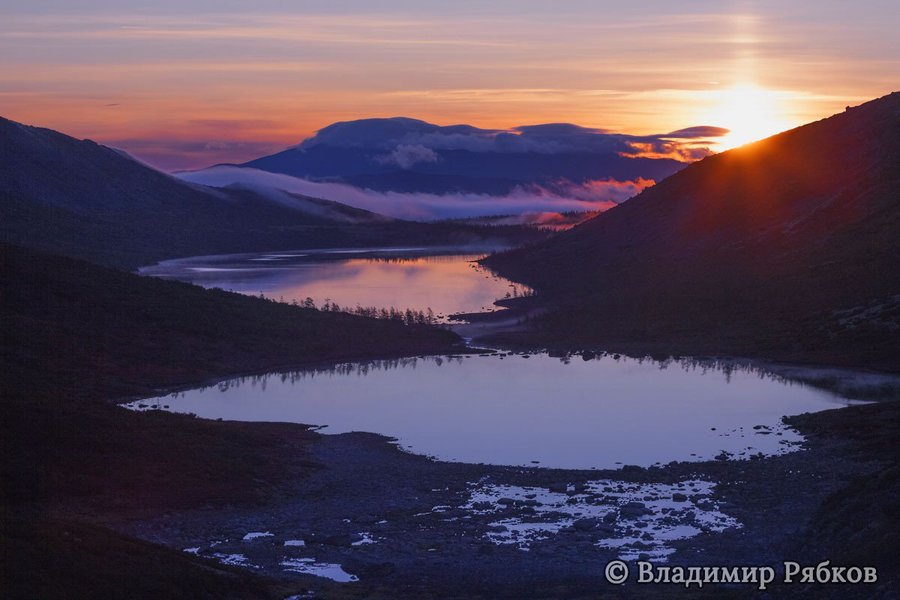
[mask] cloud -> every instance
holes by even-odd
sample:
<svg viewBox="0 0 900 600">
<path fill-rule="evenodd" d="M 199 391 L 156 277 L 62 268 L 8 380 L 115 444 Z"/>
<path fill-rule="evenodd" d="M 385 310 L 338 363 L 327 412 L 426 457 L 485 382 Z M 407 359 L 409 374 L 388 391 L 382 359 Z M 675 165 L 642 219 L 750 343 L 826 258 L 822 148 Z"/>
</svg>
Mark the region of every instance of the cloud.
<svg viewBox="0 0 900 600">
<path fill-rule="evenodd" d="M 392 152 L 376 157 L 377 161 L 383 164 L 394 164 L 404 169 L 408 169 L 418 163 L 433 163 L 438 162 L 439 158 L 435 151 L 420 144 L 413 145 L 401 144 L 395 148 Z"/>
<path fill-rule="evenodd" d="M 613 180 L 591 181 L 582 184 L 560 181 L 550 184 L 518 187 L 505 196 L 493 196 L 471 193 L 444 194 L 414 194 L 395 192 L 377 192 L 340 183 L 316 182 L 281 174 L 240 167 L 220 166 L 200 171 L 178 173 L 178 177 L 187 181 L 215 187 L 224 187 L 237 184 L 257 189 L 266 188 L 335 201 L 392 217 L 412 220 L 427 221 L 439 219 L 569 212 L 602 211 L 624 201 L 646 187 L 653 184 L 652 180 L 641 179 L 623 182 Z"/>
<path fill-rule="evenodd" d="M 713 153 L 707 142 L 693 143 L 682 143 L 661 139 L 645 139 L 630 142 L 628 150 L 620 151 L 620 155 L 633 158 L 652 158 L 657 159 L 664 158 L 677 160 L 681 162 L 693 162 L 701 159 Z"/>
<path fill-rule="evenodd" d="M 675 139 L 684 139 L 714 137 L 722 137 L 728 134 L 730 130 L 725 128 L 712 126 L 696 126 L 678 130 L 664 135 L 657 136 L 659 137 Z"/>
<path fill-rule="evenodd" d="M 650 158 L 669 158 L 685 162 L 693 162 L 712 154 L 710 146 L 716 142 L 707 138 L 723 137 L 731 131 L 725 128 L 710 126 L 696 126 L 682 129 L 665 134 L 658 134 L 647 136 L 628 136 L 629 149 L 620 152 L 622 156 Z"/>
<path fill-rule="evenodd" d="M 561 230 L 570 228 L 599 214 L 602 210 L 573 213 L 546 212 L 534 213 L 524 213 L 517 215 L 483 218 L 475 220 L 479 223 L 487 225 L 536 225 L 546 229 Z"/>
<path fill-rule="evenodd" d="M 553 184 L 540 186 L 534 186 L 524 189 L 530 190 L 536 187 L 544 193 L 557 197 L 579 200 L 585 202 L 611 202 L 617 204 L 625 201 L 641 192 L 642 190 L 655 184 L 652 179 L 639 178 L 632 181 L 618 181 L 613 179 L 595 180 L 578 183 L 562 180 Z"/>
</svg>

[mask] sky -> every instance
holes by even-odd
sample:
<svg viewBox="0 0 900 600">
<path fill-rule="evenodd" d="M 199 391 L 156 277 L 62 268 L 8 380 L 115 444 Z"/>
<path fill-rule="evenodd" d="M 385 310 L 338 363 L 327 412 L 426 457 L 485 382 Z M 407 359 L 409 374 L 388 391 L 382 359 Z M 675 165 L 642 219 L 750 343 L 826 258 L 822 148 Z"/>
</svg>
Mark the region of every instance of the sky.
<svg viewBox="0 0 900 600">
<path fill-rule="evenodd" d="M 898 89 L 900 80 L 900 4 L 894 0 L 795 0 L 581 1 L 535 2 L 525 0 L 430 2 L 425 0 L 339 1 L 220 0 L 0 1 L 0 116 L 117 146 L 158 167 L 171 170 L 247 160 L 294 145 L 332 122 L 371 117 L 407 116 L 445 125 L 460 123 L 501 130 L 529 124 L 566 122 L 616 132 L 647 136 L 705 124 L 733 130 L 721 140 L 721 150 L 823 117 Z"/>
</svg>

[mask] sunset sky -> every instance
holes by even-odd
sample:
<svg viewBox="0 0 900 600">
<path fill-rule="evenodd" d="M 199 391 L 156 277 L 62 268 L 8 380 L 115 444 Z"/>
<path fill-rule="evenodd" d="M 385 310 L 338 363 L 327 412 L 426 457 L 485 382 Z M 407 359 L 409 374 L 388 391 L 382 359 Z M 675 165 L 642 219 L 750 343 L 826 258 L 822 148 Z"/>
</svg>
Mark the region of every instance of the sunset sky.
<svg viewBox="0 0 900 600">
<path fill-rule="evenodd" d="M 199 167 L 222 161 L 241 161 L 291 146 L 331 122 L 377 116 L 410 116 L 444 125 L 463 122 L 482 127 L 503 128 L 546 122 L 565 122 L 635 134 L 661 133 L 695 125 L 714 125 L 734 130 L 721 146 L 728 147 L 819 118 L 900 88 L 900 4 L 896 0 L 738 1 L 545 2 L 293 1 L 50 1 L 0 2 L 0 116 L 119 146 L 157 166 L 168 169 Z"/>
</svg>

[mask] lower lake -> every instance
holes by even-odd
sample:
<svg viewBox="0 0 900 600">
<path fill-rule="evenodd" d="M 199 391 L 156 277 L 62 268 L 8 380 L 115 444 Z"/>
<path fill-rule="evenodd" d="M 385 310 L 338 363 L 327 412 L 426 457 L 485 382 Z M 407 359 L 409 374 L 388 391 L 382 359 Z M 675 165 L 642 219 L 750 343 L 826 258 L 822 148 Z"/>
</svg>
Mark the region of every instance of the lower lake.
<svg viewBox="0 0 900 600">
<path fill-rule="evenodd" d="M 292 422 L 325 426 L 322 433 L 374 432 L 395 438 L 402 449 L 450 461 L 579 469 L 602 468 L 721 458 L 745 459 L 757 454 L 772 455 L 794 450 L 802 438 L 780 422 L 782 416 L 840 407 L 850 403 L 831 392 L 794 381 L 761 369 L 686 360 L 660 362 L 605 355 L 588 360 L 578 356 L 560 358 L 542 354 L 494 353 L 482 356 L 417 358 L 337 365 L 331 368 L 228 380 L 212 386 L 132 403 L 129 407 L 144 410 L 157 408 L 228 420 Z"/>
</svg>

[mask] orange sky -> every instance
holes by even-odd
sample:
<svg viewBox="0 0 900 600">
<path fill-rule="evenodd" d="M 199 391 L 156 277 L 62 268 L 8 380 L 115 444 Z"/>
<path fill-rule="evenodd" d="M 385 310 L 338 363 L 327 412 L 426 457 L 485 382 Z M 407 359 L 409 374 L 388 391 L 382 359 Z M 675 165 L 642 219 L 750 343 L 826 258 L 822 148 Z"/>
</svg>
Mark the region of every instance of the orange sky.
<svg viewBox="0 0 900 600">
<path fill-rule="evenodd" d="M 784 2 L 744 1 L 535 3 L 524 1 L 433 3 L 396 0 L 374 3 L 264 0 L 256 3 L 157 0 L 150 8 L 132 1 L 67 3 L 60 0 L 5 3 L 0 29 L 0 115 L 119 146 L 160 167 L 173 169 L 244 160 L 295 144 L 329 122 L 375 116 L 409 116 L 443 124 L 463 122 L 497 129 L 543 122 L 567 122 L 636 134 L 659 133 L 696 125 L 716 125 L 736 130 L 729 146 L 822 117 L 896 89 L 900 73 L 900 43 L 893 29 L 900 20 L 898 3 L 879 0 Z"/>
</svg>

